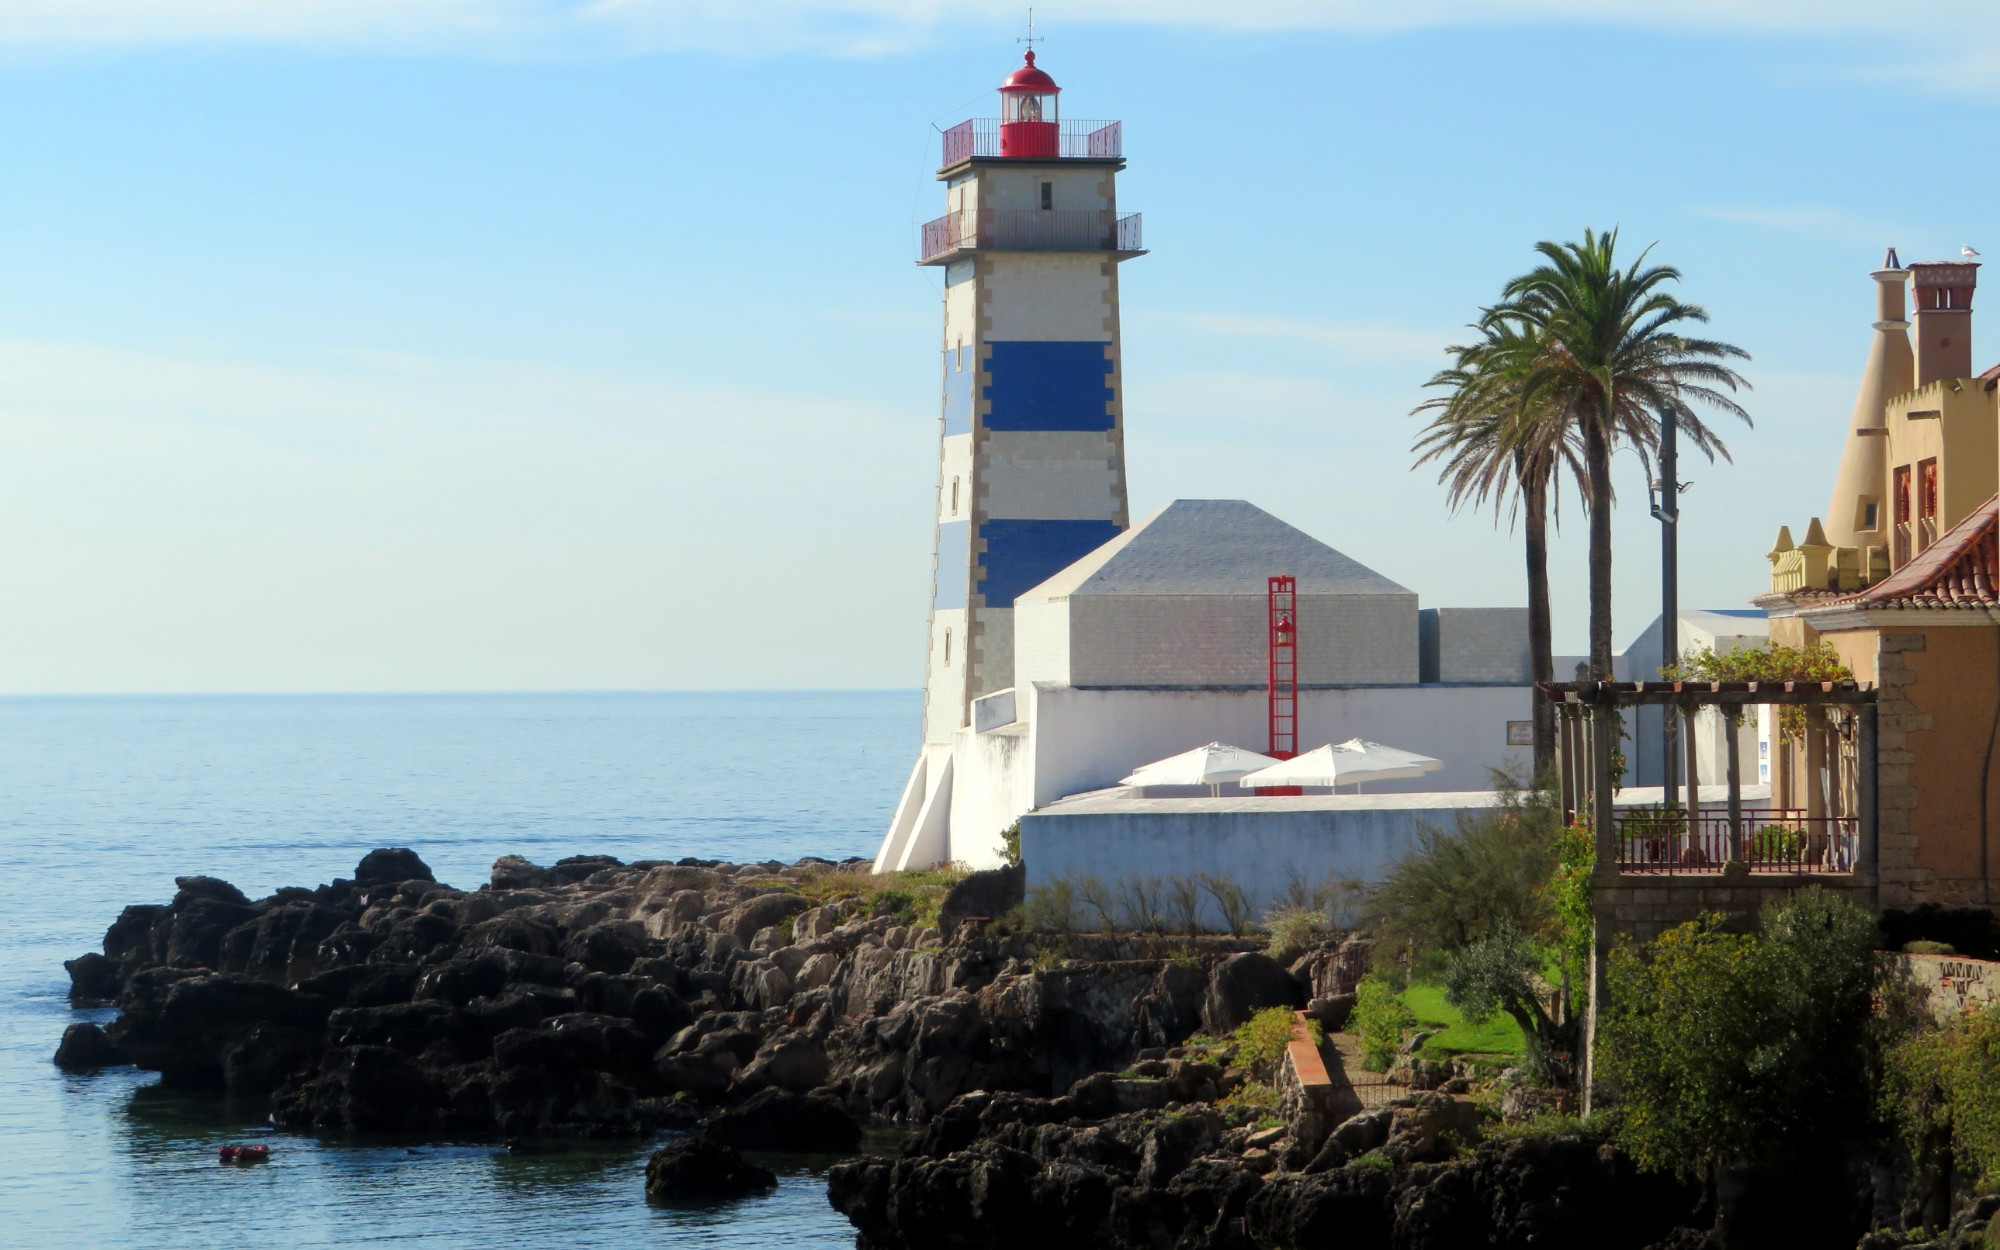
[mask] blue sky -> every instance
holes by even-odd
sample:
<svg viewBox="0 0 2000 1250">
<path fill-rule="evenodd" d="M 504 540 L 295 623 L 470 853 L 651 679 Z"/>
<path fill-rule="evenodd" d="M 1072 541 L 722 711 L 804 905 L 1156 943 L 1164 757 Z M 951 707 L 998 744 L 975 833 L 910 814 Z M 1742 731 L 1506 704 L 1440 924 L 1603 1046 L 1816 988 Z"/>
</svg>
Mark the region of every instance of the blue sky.
<svg viewBox="0 0 2000 1250">
<path fill-rule="evenodd" d="M 917 224 L 942 212 L 933 126 L 993 113 L 991 88 L 1018 60 L 1019 10 L 1001 5 L 363 0 L 0 0 L 0 691 L 908 687 L 920 682 L 935 451 L 937 278 L 911 264 Z M 1912 260 L 1993 244 L 2000 23 L 1969 3 L 1930 12 L 1929 35 L 1905 36 L 1862 5 L 1512 3 L 1194 5 L 1097 2 L 1037 9 L 1043 64 L 1065 86 L 1065 113 L 1126 122 L 1121 207 L 1144 212 L 1150 254 L 1123 270 L 1127 434 L 1135 515 L 1179 497 L 1247 497 L 1444 606 L 1521 603 L 1518 543 L 1484 515 L 1451 515 L 1429 474 L 1410 470 L 1411 410 L 1443 347 L 1545 239 L 1610 225 L 1680 268 L 1718 335 L 1750 349 L 1756 430 L 1729 429 L 1736 465 L 1689 467 L 1683 602 L 1733 608 L 1764 587 L 1769 537 L 1823 509 L 1869 331 L 1871 270 L 1890 243 Z M 1635 459 L 1623 459 L 1617 534 L 1620 643 L 1656 612 L 1657 543 Z M 1558 647 L 1582 649 L 1584 574 L 1580 518 L 1556 551 Z"/>
</svg>

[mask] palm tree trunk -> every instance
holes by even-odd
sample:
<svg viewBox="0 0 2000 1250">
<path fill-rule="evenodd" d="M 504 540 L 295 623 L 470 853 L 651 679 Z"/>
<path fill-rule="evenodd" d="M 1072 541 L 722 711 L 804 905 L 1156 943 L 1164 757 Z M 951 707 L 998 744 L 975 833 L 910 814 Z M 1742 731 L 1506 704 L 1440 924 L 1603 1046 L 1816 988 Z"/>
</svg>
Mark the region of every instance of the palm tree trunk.
<svg viewBox="0 0 2000 1250">
<path fill-rule="evenodd" d="M 1599 413 L 1586 412 L 1581 425 L 1585 453 L 1589 578 L 1589 661 L 1593 677 L 1608 681 L 1613 675 L 1612 626 L 1611 471 L 1610 435 Z"/>
<path fill-rule="evenodd" d="M 1553 682 L 1552 628 L 1548 578 L 1547 513 L 1548 476 L 1540 466 L 1517 459 L 1517 477 L 1523 505 L 1529 629 L 1533 680 L 1537 683 Z M 1555 706 L 1537 692 L 1533 700 L 1532 721 L 1534 778 L 1538 783 L 1548 777 L 1555 765 Z"/>
</svg>

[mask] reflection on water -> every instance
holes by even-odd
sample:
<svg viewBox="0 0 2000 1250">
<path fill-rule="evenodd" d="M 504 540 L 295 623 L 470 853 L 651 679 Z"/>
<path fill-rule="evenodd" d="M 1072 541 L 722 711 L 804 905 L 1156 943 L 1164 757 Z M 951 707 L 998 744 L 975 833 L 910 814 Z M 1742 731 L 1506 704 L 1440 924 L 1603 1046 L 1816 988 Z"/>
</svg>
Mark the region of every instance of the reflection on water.
<svg viewBox="0 0 2000 1250">
<path fill-rule="evenodd" d="M 154 1089 L 154 1075 L 121 1068 L 86 1076 L 62 1074 L 48 1061 L 66 1025 L 115 1013 L 70 1007 L 62 961 L 93 947 L 124 904 L 170 898 L 175 874 L 210 871 L 253 895 L 346 873 L 371 846 L 410 844 L 451 884 L 478 885 L 495 857 L 514 852 L 545 862 L 578 852 L 640 857 L 867 854 L 902 782 L 917 705 L 911 694 L 376 698 L 0 699 L 0 1248 L 416 1245 L 421 1247 L 852 1247 L 853 1230 L 825 1201 L 825 1159 L 762 1157 L 781 1179 L 771 1196 L 695 1207 L 653 1206 L 643 1196 L 647 1144 L 586 1144 L 547 1153 L 511 1154 L 490 1144 L 327 1141 L 269 1130 L 264 1107 Z M 271 1145 L 268 1163 L 222 1165 L 217 1147 L 247 1140 Z M 783 773 L 757 771 L 775 757 L 789 761 Z"/>
</svg>

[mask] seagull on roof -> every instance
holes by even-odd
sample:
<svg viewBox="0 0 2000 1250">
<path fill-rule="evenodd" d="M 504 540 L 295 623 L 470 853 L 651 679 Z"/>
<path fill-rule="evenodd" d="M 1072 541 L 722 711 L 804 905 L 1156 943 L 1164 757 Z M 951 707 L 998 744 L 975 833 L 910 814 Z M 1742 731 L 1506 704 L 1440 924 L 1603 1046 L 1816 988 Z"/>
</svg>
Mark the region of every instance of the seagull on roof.
<svg viewBox="0 0 2000 1250">
<path fill-rule="evenodd" d="M 1961 247 L 1961 255 L 1969 259 L 1978 256 L 1982 254 L 1968 244 Z"/>
</svg>

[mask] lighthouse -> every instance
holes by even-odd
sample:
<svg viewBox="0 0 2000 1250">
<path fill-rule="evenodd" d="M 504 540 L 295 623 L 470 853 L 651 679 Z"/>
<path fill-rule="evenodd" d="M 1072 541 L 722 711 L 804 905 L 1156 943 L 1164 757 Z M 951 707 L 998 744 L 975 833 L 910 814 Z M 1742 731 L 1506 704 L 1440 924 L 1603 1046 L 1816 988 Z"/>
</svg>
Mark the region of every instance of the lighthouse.
<svg viewBox="0 0 2000 1250">
<path fill-rule="evenodd" d="M 1139 215 L 1119 213 L 1115 177 L 1123 167 L 1121 123 L 1065 118 L 1056 81 L 1038 65 L 1032 47 L 998 89 L 998 118 L 966 120 L 941 134 L 945 214 L 922 227 L 918 263 L 941 271 L 943 282 L 938 469 L 922 748 L 876 865 L 879 870 L 922 868 L 945 855 L 952 797 L 952 744 L 983 698 L 1005 701 L 1014 685 L 1014 600 L 1121 533 L 1129 526 L 1123 438 L 1118 265 L 1143 253 Z"/>
</svg>

